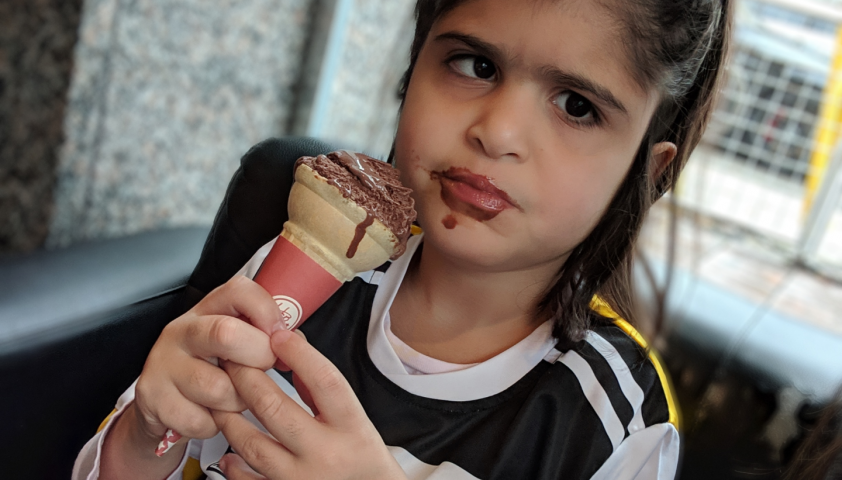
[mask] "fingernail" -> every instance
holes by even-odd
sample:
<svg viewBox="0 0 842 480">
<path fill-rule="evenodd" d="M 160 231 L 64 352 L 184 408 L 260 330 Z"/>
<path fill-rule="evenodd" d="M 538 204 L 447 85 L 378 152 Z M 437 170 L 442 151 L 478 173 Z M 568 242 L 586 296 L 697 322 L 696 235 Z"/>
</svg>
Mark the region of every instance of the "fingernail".
<svg viewBox="0 0 842 480">
<path fill-rule="evenodd" d="M 304 333 L 300 330 L 296 329 L 295 331 L 294 329 L 294 333 L 298 335 L 303 339 L 306 341 L 307 339 Z"/>
<path fill-rule="evenodd" d="M 273 326 L 270 332 L 270 336 L 276 332 L 279 331 L 283 330 L 287 330 L 286 324 L 283 322 L 279 322 Z"/>
<path fill-rule="evenodd" d="M 224 474 L 225 473 L 227 469 L 227 460 L 225 456 L 223 456 L 217 464 L 220 470 L 222 470 Z"/>
<path fill-rule="evenodd" d="M 273 343 L 277 344 L 281 344 L 285 343 L 293 336 L 293 332 L 285 329 L 278 329 L 280 330 L 275 330 L 271 336 Z"/>
</svg>

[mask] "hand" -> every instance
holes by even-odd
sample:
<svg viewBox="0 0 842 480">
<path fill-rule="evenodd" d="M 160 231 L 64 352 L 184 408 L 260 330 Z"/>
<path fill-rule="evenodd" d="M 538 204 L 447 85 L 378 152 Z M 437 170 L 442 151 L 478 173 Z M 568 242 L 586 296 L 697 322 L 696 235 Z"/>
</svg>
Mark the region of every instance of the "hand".
<svg viewBox="0 0 842 480">
<path fill-rule="evenodd" d="M 261 328 L 268 332 L 273 325 L 281 321 L 280 314 L 270 295 L 261 287 L 245 277 L 236 277 L 212 292 L 191 310 L 167 325 L 151 350 L 137 384 L 135 406 L 139 426 L 150 436 L 158 440 L 169 427 L 185 437 L 206 439 L 216 435 L 218 430 L 208 409 L 240 413 L 247 408 L 225 372 L 215 364 L 216 358 L 225 359 L 262 370 L 271 368 L 276 359 L 269 345 L 269 337 Z"/>
<path fill-rule="evenodd" d="M 214 419 L 239 457 L 230 454 L 225 456 L 222 463 L 223 470 L 229 480 L 250 480 L 262 478 L 277 480 L 318 478 L 328 480 L 375 479 L 406 479 L 404 472 L 389 452 L 346 380 L 334 365 L 300 336 L 288 331 L 278 331 L 271 336 L 271 347 L 280 360 L 292 369 L 296 388 L 316 416 L 311 415 L 285 394 L 263 371 L 228 362 L 222 364 L 248 408 L 274 438 L 262 432 L 241 414 L 219 411 L 211 412 Z"/>
</svg>

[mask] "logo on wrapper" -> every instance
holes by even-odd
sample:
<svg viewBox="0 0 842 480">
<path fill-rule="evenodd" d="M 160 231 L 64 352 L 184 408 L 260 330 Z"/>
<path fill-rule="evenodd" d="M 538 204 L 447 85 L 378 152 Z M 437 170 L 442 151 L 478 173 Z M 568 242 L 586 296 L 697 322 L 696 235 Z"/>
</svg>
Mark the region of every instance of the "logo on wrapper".
<svg viewBox="0 0 842 480">
<path fill-rule="evenodd" d="M 302 308 L 298 301 L 290 297 L 282 295 L 278 295 L 273 297 L 281 313 L 286 326 L 288 330 L 293 329 L 300 321 L 302 314 Z"/>
</svg>

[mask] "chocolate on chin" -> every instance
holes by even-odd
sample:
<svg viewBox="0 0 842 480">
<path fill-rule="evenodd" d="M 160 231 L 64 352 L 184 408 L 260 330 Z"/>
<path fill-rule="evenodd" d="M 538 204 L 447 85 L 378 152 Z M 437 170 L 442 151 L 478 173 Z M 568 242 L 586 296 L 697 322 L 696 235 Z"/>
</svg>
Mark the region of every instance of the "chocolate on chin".
<svg viewBox="0 0 842 480">
<path fill-rule="evenodd" d="M 288 204 L 289 219 L 254 280 L 271 293 L 283 315 L 288 330 L 296 328 L 341 286 L 359 273 L 367 271 L 401 255 L 405 250 L 412 223 L 416 216 L 410 190 L 400 183 L 398 171 L 386 163 L 358 153 L 341 151 L 315 157 L 303 157 L 296 162 L 295 177 Z"/>
</svg>

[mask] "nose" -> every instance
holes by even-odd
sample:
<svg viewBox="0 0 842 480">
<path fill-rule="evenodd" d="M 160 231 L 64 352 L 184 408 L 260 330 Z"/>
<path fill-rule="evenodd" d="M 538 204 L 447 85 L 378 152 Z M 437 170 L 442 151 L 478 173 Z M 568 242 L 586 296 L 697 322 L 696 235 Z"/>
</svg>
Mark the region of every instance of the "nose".
<svg viewBox="0 0 842 480">
<path fill-rule="evenodd" d="M 476 149 L 489 158 L 522 161 L 528 157 L 528 151 L 531 120 L 539 113 L 532 111 L 535 100 L 527 88 L 516 85 L 499 85 L 494 91 L 475 100 L 478 104 L 477 113 L 467 131 L 467 141 Z"/>
</svg>

